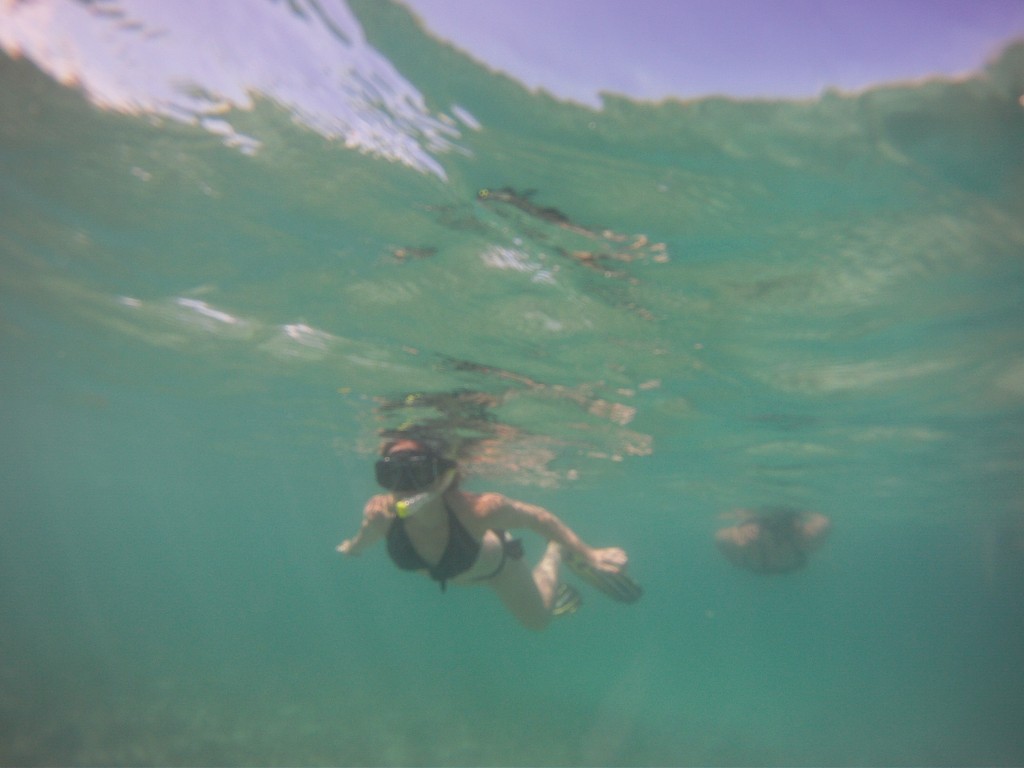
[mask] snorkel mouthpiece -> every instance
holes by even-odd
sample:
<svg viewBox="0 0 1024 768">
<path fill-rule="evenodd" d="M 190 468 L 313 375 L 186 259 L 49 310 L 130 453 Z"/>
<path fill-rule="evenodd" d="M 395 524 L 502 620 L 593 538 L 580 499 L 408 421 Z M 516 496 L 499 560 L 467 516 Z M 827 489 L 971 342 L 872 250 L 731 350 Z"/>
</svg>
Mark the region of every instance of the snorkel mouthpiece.
<svg viewBox="0 0 1024 768">
<path fill-rule="evenodd" d="M 406 518 L 416 513 L 429 503 L 443 494 L 450 484 L 455 474 L 455 470 L 449 470 L 443 477 L 440 484 L 432 490 L 426 490 L 395 502 L 396 515 L 400 518 Z"/>
<path fill-rule="evenodd" d="M 397 514 L 399 518 L 404 518 L 408 517 L 416 512 L 432 499 L 436 495 L 429 492 L 422 492 L 413 496 L 397 501 L 395 505 Z"/>
</svg>

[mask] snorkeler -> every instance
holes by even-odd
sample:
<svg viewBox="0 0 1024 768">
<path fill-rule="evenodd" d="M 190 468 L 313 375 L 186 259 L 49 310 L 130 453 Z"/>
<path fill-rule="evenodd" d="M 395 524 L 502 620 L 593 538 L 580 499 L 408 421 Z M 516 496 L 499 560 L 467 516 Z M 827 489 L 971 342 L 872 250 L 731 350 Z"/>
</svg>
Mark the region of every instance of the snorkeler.
<svg viewBox="0 0 1024 768">
<path fill-rule="evenodd" d="M 501 202 L 512 206 L 535 218 L 539 219 L 587 236 L 594 237 L 596 233 L 573 223 L 563 212 L 556 208 L 540 206 L 529 200 L 535 192 L 529 191 L 520 193 L 509 186 L 498 189 L 485 188 L 478 191 L 477 199 L 482 202 Z"/>
<path fill-rule="evenodd" d="M 336 547 L 341 554 L 356 555 L 385 537 L 388 554 L 400 569 L 422 573 L 439 582 L 443 591 L 447 584 L 490 586 L 508 609 L 527 629 L 542 630 L 554 616 L 575 612 L 581 603 L 580 593 L 560 580 L 559 566 L 563 563 L 586 581 L 618 601 L 633 602 L 643 593 L 640 586 L 624 573 L 629 558 L 623 550 L 615 547 L 596 549 L 588 546 L 552 512 L 496 493 L 470 493 L 459 489 L 457 462 L 445 456 L 444 447 L 435 439 L 400 437 L 385 444 L 375 467 L 377 482 L 389 492 L 373 496 L 365 505 L 362 525 L 357 534 Z M 549 541 L 544 554 L 532 571 L 525 561 L 522 543 L 507 531 L 526 527 Z"/>
<path fill-rule="evenodd" d="M 715 537 L 718 548 L 734 565 L 762 574 L 780 574 L 796 571 L 807 564 L 809 553 L 821 546 L 830 528 L 830 520 L 820 513 L 800 511 L 789 507 L 767 507 L 756 513 L 739 509 L 740 523 L 717 531 Z"/>
</svg>

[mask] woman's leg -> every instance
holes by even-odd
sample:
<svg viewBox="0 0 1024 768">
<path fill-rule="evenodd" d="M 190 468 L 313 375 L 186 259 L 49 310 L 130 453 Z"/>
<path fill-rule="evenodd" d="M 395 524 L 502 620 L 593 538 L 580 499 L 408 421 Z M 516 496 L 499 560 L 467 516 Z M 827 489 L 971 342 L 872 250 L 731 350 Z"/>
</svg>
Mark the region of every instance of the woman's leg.
<svg viewBox="0 0 1024 768">
<path fill-rule="evenodd" d="M 508 610 L 528 629 L 543 630 L 552 619 L 552 608 L 559 582 L 559 569 L 561 561 L 560 547 L 550 541 L 544 555 L 532 571 L 523 559 L 507 560 L 501 572 L 491 579 L 490 584 Z"/>
</svg>

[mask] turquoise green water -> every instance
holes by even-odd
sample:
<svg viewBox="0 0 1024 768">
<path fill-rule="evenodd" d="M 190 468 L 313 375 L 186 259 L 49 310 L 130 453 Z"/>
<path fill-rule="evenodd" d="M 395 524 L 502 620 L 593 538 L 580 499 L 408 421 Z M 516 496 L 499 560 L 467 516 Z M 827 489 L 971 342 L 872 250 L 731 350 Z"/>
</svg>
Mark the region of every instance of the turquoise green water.
<svg viewBox="0 0 1024 768">
<path fill-rule="evenodd" d="M 456 150 L 435 155 L 445 177 L 354 151 L 294 123 L 287 111 L 263 100 L 228 117 L 263 146 L 250 156 L 192 125 L 102 111 L 20 59 L 0 58 L 0 484 L 0 764 L 90 765 L 1015 765 L 1024 761 L 1024 114 L 1024 58 L 1019 46 L 975 78 L 878 89 L 806 103 L 707 101 L 646 106 L 611 100 L 600 114 L 528 93 L 433 42 L 388 5 L 353 4 L 370 41 L 441 110 L 457 103 L 481 128 L 461 127 Z M 435 396 L 458 389 L 488 394 L 486 418 L 461 421 L 462 434 L 482 440 L 468 486 L 505 492 L 550 507 L 594 545 L 623 545 L 647 594 L 626 607 L 585 588 L 584 609 L 536 635 L 519 628 L 486 589 L 448 590 L 393 569 L 381 549 L 343 562 L 333 547 L 356 529 L 363 500 L 375 490 L 370 469 L 377 430 L 411 419 L 440 418 Z M 831 539 L 802 572 L 770 579 L 736 570 L 717 554 L 711 537 L 730 509 L 782 503 L 820 510 L 834 522 Z M 479 193 L 480 189 L 532 190 L 535 207 L 558 209 L 572 225 Z"/>
</svg>

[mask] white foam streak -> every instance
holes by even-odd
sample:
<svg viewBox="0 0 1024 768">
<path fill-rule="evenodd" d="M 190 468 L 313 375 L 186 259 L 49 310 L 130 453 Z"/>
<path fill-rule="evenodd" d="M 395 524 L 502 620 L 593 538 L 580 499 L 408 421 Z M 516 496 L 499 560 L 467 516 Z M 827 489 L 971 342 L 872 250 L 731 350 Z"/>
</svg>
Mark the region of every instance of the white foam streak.
<svg viewBox="0 0 1024 768">
<path fill-rule="evenodd" d="M 179 297 L 174 301 L 178 305 L 194 311 L 200 315 L 228 325 L 233 325 L 238 324 L 239 319 L 227 313 L 212 307 L 205 302 L 193 299 Z"/>
<path fill-rule="evenodd" d="M 148 114 L 194 124 L 221 137 L 225 143 L 251 155 L 262 147 L 259 137 L 240 133 L 230 119 L 230 110 L 252 110 L 256 94 L 290 111 L 297 123 L 345 146 L 445 178 L 445 171 L 433 154 L 458 149 L 459 129 L 450 116 L 430 114 L 422 94 L 367 42 L 359 23 L 343 0 L 286 3 L 255 0 L 177 0 L 173 3 L 130 0 L 83 3 L 68 0 L 0 3 L 0 46 L 11 56 L 25 56 L 59 82 L 80 87 L 93 104 L 101 108 L 131 114 Z"/>
</svg>

